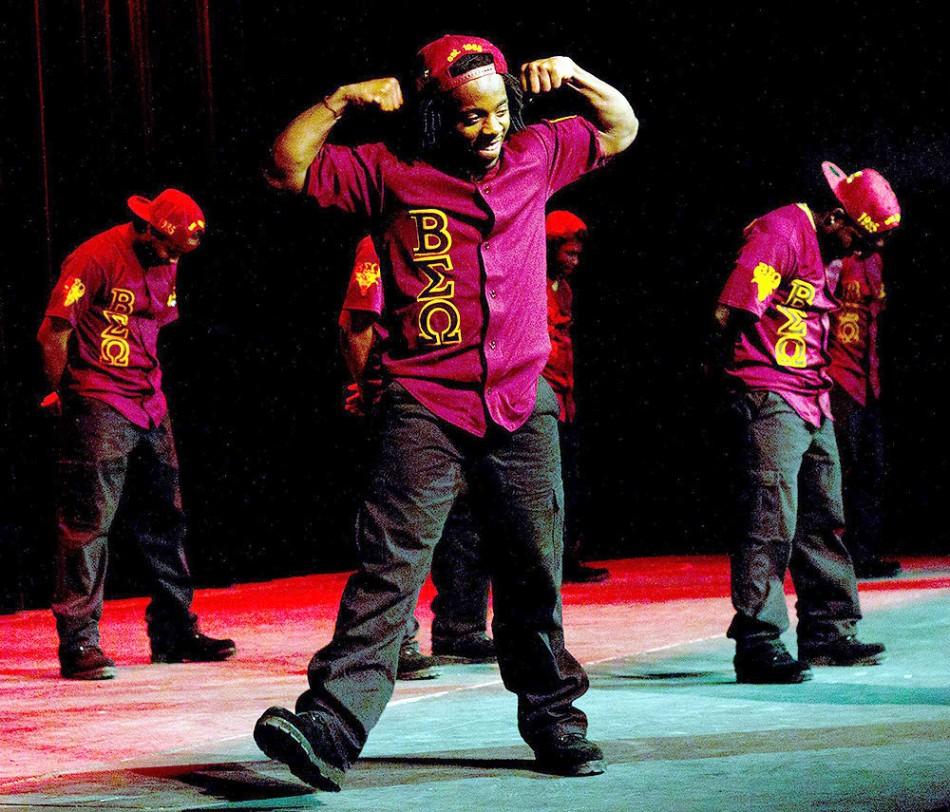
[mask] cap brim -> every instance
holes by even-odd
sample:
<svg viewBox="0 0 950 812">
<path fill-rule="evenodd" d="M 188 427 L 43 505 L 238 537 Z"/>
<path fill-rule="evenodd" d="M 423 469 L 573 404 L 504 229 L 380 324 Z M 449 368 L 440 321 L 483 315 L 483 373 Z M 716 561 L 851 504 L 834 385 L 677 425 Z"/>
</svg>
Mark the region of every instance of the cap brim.
<svg viewBox="0 0 950 812">
<path fill-rule="evenodd" d="M 132 213 L 149 223 L 151 207 L 151 201 L 143 196 L 137 195 L 128 197 L 127 204 Z"/>
<path fill-rule="evenodd" d="M 847 176 L 842 169 L 832 162 L 828 161 L 823 161 L 821 166 L 824 176 L 828 184 L 837 197 L 837 187 L 845 180 Z"/>
</svg>

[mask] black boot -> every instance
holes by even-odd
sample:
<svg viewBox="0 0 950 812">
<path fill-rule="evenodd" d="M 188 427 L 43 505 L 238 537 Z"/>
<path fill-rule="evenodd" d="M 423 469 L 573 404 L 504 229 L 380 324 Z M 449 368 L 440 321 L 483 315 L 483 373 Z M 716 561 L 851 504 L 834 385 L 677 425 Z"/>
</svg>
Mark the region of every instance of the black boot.
<svg viewBox="0 0 950 812">
<path fill-rule="evenodd" d="M 151 644 L 151 662 L 156 663 L 207 662 L 225 660 L 235 655 L 236 649 L 234 641 L 229 639 L 217 639 L 202 634 L 196 629 L 187 634 L 176 637 L 169 641 L 159 641 L 153 640 Z"/>
<path fill-rule="evenodd" d="M 885 645 L 878 643 L 869 644 L 858 641 L 854 635 L 842 635 L 829 640 L 799 641 L 798 653 L 800 659 L 814 665 L 852 666 L 857 665 L 877 665 L 885 658 Z"/>
<path fill-rule="evenodd" d="M 319 714 L 310 712 L 295 713 L 277 706 L 268 709 L 257 721 L 254 730 L 254 739 L 259 748 L 270 758 L 286 764 L 297 778 L 318 789 L 337 792 L 341 789 L 345 771 L 349 765 L 339 751 Z"/>
<path fill-rule="evenodd" d="M 541 771 L 557 775 L 577 777 L 599 775 L 606 771 L 606 763 L 600 747 L 586 738 L 583 733 L 564 733 L 532 744 L 538 767 Z"/>
<path fill-rule="evenodd" d="M 753 684 L 797 684 L 811 679 L 813 675 L 807 663 L 793 658 L 781 642 L 770 641 L 760 644 L 738 646 L 734 661 L 737 682 Z"/>
</svg>

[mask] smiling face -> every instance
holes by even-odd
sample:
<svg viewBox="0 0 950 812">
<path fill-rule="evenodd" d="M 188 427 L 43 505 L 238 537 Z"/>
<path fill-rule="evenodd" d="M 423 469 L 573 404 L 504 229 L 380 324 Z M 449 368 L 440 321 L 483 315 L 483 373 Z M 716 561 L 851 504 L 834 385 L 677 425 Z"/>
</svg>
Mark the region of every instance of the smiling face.
<svg viewBox="0 0 950 812">
<path fill-rule="evenodd" d="M 509 104 L 503 77 L 493 74 L 466 83 L 448 92 L 452 104 L 453 116 L 451 123 L 454 145 L 458 150 L 458 157 L 463 165 L 479 173 L 484 173 L 494 166 L 500 158 L 503 142 L 510 126 Z"/>
</svg>

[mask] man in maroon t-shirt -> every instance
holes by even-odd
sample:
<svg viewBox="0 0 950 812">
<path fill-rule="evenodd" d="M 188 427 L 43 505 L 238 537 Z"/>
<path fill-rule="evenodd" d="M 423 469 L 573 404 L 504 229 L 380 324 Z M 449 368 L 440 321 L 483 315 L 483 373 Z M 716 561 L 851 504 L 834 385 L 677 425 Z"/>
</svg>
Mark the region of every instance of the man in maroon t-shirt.
<svg viewBox="0 0 950 812">
<path fill-rule="evenodd" d="M 51 393 L 40 404 L 59 417 L 61 431 L 58 467 L 56 588 L 52 607 L 60 640 L 59 655 L 63 677 L 77 679 L 108 679 L 115 675 L 114 663 L 100 649 L 98 622 L 102 613 L 109 529 L 128 480 L 136 491 L 135 512 L 130 521 L 152 580 L 152 600 L 146 612 L 153 662 L 224 660 L 235 653 L 234 641 L 213 639 L 200 633 L 191 610 L 192 586 L 183 548 L 185 525 L 179 489 L 178 464 L 157 355 L 158 330 L 178 317 L 176 290 L 177 264 L 180 256 L 198 247 L 205 230 L 204 216 L 195 202 L 182 192 L 168 188 L 152 201 L 136 196 L 127 201 L 135 221 L 114 227 L 81 244 L 66 260 L 38 334 Z"/>
<path fill-rule="evenodd" d="M 584 564 L 581 559 L 582 535 L 579 511 L 582 500 L 580 496 L 581 485 L 578 468 L 581 443 L 576 421 L 573 334 L 573 290 L 570 281 L 580 261 L 588 231 L 583 220 L 570 211 L 557 210 L 549 213 L 545 222 L 547 242 L 547 315 L 551 352 L 542 374 L 551 386 L 560 405 L 558 423 L 565 497 L 565 530 L 563 580 L 567 582 L 601 582 L 609 577 L 608 569 Z"/>
<path fill-rule="evenodd" d="M 831 418 L 828 367 L 829 315 L 838 305 L 833 293 L 835 282 L 825 268 L 835 259 L 876 251 L 900 221 L 899 203 L 886 180 L 871 168 L 848 176 L 828 161 L 822 167 L 841 208 L 816 213 L 803 203 L 784 206 L 757 219 L 745 229 L 745 243 L 719 299 L 716 316 L 730 354 L 724 370 L 733 396 L 732 409 L 737 420 L 738 536 L 732 558 L 732 597 L 736 612 L 728 633 L 737 642 L 735 665 L 738 682 L 799 683 L 812 677 L 808 663 L 843 665 L 879 662 L 885 646 L 858 642 L 854 631 L 861 616 L 853 567 L 840 535 L 844 520 L 841 502 L 840 465 Z M 783 587 L 786 568 L 791 571 L 798 598 L 798 659 L 793 659 L 778 638 L 789 627 Z"/>
<path fill-rule="evenodd" d="M 882 513 L 885 473 L 878 343 L 878 321 L 887 301 L 882 276 L 883 262 L 880 254 L 874 253 L 867 257 L 847 257 L 841 260 L 838 287 L 841 308 L 832 313 L 829 351 L 831 358 L 829 374 L 834 384 L 831 395 L 836 437 L 841 458 L 846 530 L 844 538 L 859 578 L 890 577 L 900 572 L 900 562 L 880 558 L 884 522 Z"/>
<path fill-rule="evenodd" d="M 293 121 L 274 144 L 270 183 L 369 219 L 385 280 L 389 339 L 382 363 L 386 386 L 381 401 L 379 446 L 357 526 L 362 564 L 346 585 L 333 640 L 310 661 L 308 691 L 298 699 L 297 714 L 275 706 L 262 714 L 254 738 L 267 755 L 287 763 L 296 776 L 320 788 L 338 789 L 344 772 L 358 755 L 392 693 L 399 643 L 450 509 L 464 482 L 488 544 L 494 599 L 493 631 L 503 683 L 518 696 L 518 727 L 543 769 L 570 776 L 601 773 L 603 753 L 586 738 L 586 716 L 572 704 L 588 688 L 586 673 L 564 647 L 560 597 L 563 498 L 557 443 L 557 401 L 541 374 L 550 352 L 546 321 L 544 209 L 552 194 L 630 146 L 638 124 L 623 95 L 563 56 L 524 64 L 520 83 L 508 74 L 504 56 L 493 44 L 477 37 L 448 35 L 423 47 L 411 105 L 415 137 L 410 145 L 366 144 L 352 148 L 325 143 L 334 123 L 357 106 L 392 111 L 403 106 L 403 89 L 394 77 L 342 86 Z M 590 109 L 593 123 L 577 116 L 525 126 L 521 118 L 522 92 L 549 92 L 568 87 Z"/>
</svg>

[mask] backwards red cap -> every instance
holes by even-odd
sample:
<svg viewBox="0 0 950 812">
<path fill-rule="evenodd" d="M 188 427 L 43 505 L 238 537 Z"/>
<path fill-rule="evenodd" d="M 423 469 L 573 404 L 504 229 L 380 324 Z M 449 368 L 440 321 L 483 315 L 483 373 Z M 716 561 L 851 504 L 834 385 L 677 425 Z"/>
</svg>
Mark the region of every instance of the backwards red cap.
<svg viewBox="0 0 950 812">
<path fill-rule="evenodd" d="M 869 233 L 874 234 L 888 231 L 898 226 L 901 221 L 900 206 L 896 196 L 887 180 L 874 169 L 867 168 L 848 176 L 834 163 L 826 161 L 821 164 L 824 175 L 835 196 L 841 203 L 848 215 Z"/>
<path fill-rule="evenodd" d="M 489 41 L 479 37 L 464 35 L 446 35 L 422 47 L 418 53 L 423 65 L 423 82 L 434 82 L 440 91 L 448 91 L 468 82 L 489 75 L 507 73 L 507 63 L 501 51 Z M 452 75 L 451 69 L 456 60 L 462 56 L 475 53 L 488 54 L 492 57 L 492 62 L 478 67 L 456 76 Z"/>
<path fill-rule="evenodd" d="M 549 213 L 546 217 L 545 224 L 547 237 L 553 239 L 564 239 L 568 240 L 585 236 L 588 229 L 583 220 L 571 212 L 564 210 L 556 210 Z"/>
<path fill-rule="evenodd" d="M 165 189 L 153 201 L 141 196 L 131 196 L 127 202 L 130 210 L 137 216 L 147 222 L 170 241 L 180 251 L 184 254 L 197 248 L 206 229 L 204 214 L 198 205 L 190 196 L 176 189 Z"/>
</svg>

